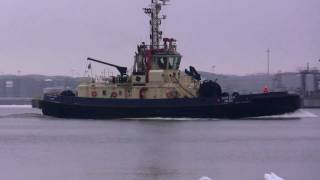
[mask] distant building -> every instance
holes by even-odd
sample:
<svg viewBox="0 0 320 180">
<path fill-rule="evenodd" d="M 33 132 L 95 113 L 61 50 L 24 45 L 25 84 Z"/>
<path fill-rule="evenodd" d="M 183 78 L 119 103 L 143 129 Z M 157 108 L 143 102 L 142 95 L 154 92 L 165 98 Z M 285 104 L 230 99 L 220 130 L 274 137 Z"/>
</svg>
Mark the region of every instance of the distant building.
<svg viewBox="0 0 320 180">
<path fill-rule="evenodd" d="M 43 92 L 45 88 L 59 87 L 73 89 L 80 83 L 81 79 L 82 78 L 76 78 L 60 76 L 56 76 L 52 77 L 37 75 L 20 76 L 6 75 L 2 75 L 4 76 L 0 76 L 0 98 L 3 97 L 37 97 L 42 96 Z"/>
</svg>

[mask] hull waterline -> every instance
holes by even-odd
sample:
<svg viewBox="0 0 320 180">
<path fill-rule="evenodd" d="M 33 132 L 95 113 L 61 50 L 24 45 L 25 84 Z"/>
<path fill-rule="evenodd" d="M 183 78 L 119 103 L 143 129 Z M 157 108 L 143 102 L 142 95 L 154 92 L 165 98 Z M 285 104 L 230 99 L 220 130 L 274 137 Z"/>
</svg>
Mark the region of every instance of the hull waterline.
<svg viewBox="0 0 320 180">
<path fill-rule="evenodd" d="M 215 101 L 217 100 L 210 98 L 179 99 L 149 100 L 138 99 L 134 100 L 105 99 L 91 98 L 69 97 L 60 96 L 54 97 L 47 96 L 40 102 L 43 114 L 45 115 L 63 118 L 97 119 L 130 118 L 149 118 L 154 117 L 179 118 L 183 117 L 198 118 L 238 118 L 277 115 L 293 112 L 300 108 L 300 97 L 297 95 L 271 93 L 268 95 L 265 94 L 255 95 L 240 96 L 232 102 L 224 103 Z"/>
</svg>

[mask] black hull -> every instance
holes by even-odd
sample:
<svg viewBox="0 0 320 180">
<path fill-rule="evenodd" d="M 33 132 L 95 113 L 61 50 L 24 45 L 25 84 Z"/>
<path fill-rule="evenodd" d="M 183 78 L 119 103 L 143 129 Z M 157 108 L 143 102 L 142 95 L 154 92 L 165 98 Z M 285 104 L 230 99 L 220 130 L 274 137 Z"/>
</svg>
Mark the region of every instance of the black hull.
<svg viewBox="0 0 320 180">
<path fill-rule="evenodd" d="M 240 96 L 232 102 L 224 103 L 219 103 L 215 100 L 210 98 L 181 99 L 151 100 L 129 100 L 109 99 L 87 98 L 59 96 L 55 97 L 46 96 L 40 102 L 43 114 L 45 115 L 63 118 L 97 119 L 128 118 L 139 118 L 162 117 L 179 118 L 183 117 L 198 118 L 238 118 L 277 115 L 293 112 L 300 108 L 300 97 L 297 95 L 292 95 L 285 93 L 270 93 L 268 94 L 261 94 Z"/>
</svg>

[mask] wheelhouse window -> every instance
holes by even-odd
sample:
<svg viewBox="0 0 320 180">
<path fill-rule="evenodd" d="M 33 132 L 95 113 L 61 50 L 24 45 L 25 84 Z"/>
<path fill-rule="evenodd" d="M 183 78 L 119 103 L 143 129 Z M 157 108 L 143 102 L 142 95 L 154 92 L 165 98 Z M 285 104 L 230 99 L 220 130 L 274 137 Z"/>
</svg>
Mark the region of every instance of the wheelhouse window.
<svg viewBox="0 0 320 180">
<path fill-rule="evenodd" d="M 160 69 L 167 69 L 168 58 L 166 57 L 158 57 L 157 60 L 158 65 Z"/>
<path fill-rule="evenodd" d="M 177 56 L 173 56 L 175 57 L 169 57 L 168 64 L 168 69 L 176 70 L 179 69 L 181 58 Z"/>
<path fill-rule="evenodd" d="M 155 56 L 153 60 L 152 67 L 154 69 L 163 69 L 163 70 L 167 69 L 171 70 L 175 70 L 179 69 L 180 64 L 181 60 L 181 57 L 179 56 Z"/>
</svg>

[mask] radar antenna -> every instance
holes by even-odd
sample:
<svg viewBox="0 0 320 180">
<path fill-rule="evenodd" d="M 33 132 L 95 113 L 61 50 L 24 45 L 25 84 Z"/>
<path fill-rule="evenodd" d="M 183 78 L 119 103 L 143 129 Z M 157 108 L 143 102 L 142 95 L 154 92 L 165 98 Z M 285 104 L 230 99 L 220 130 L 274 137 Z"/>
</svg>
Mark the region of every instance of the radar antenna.
<svg viewBox="0 0 320 180">
<path fill-rule="evenodd" d="M 151 46 L 152 49 L 159 49 L 160 45 L 160 42 L 162 38 L 162 32 L 160 29 L 161 21 L 167 18 L 166 17 L 164 14 L 161 18 L 160 15 L 160 14 L 162 7 L 168 5 L 167 2 L 171 1 L 169 0 L 151 0 L 151 4 L 149 8 L 145 8 L 143 9 L 145 13 L 151 17 L 150 23 L 151 29 L 150 27 L 151 32 L 150 36 Z"/>
</svg>

